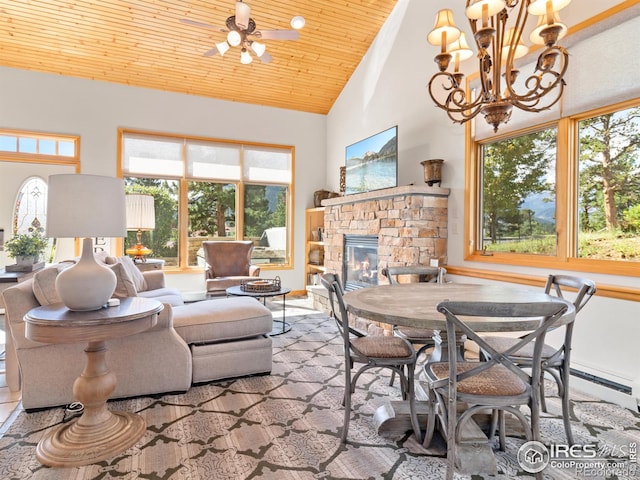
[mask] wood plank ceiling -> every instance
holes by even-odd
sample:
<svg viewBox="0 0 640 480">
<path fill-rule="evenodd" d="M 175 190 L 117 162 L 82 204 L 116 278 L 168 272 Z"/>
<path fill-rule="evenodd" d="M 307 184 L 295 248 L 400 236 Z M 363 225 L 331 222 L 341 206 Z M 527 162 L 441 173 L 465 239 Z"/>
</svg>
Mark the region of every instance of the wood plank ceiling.
<svg viewBox="0 0 640 480">
<path fill-rule="evenodd" d="M 223 28 L 228 17 L 234 14 L 235 0 L 11 0 L 0 3 L 0 65 L 11 67 L 241 102 L 323 114 L 328 112 L 398 0 L 247 0 L 258 29 L 290 29 L 289 20 L 296 15 L 303 15 L 307 21 L 298 41 L 263 40 L 273 59 L 270 63 L 262 63 L 257 59 L 247 66 L 239 62 L 239 48 L 233 48 L 223 56 L 206 57 L 202 55 L 225 38 L 226 33 L 181 23 L 179 19 L 188 19 Z"/>
</svg>

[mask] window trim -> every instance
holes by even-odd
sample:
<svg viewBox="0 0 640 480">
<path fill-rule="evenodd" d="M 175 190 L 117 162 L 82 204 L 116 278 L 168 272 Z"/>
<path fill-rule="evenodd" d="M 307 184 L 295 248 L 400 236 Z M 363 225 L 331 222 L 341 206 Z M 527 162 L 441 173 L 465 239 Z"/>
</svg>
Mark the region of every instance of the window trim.
<svg viewBox="0 0 640 480">
<path fill-rule="evenodd" d="M 535 125 L 522 129 L 478 140 L 472 136 L 472 125 L 467 121 L 466 130 L 467 146 L 465 154 L 465 199 L 464 260 L 492 264 L 505 264 L 554 270 L 559 269 L 602 274 L 629 276 L 640 276 L 640 262 L 626 262 L 610 260 L 586 259 L 573 256 L 577 239 L 577 224 L 578 124 L 581 120 L 620 110 L 640 106 L 640 97 L 582 112 L 553 121 Z M 483 253 L 477 249 L 478 232 L 481 226 L 480 197 L 482 191 L 480 162 L 482 145 L 502 139 L 521 135 L 548 127 L 556 124 L 558 129 L 556 168 L 556 212 L 557 252 L 555 256 L 547 256 L 499 252 Z"/>
<path fill-rule="evenodd" d="M 126 128 L 118 128 L 118 135 L 116 175 L 119 178 L 124 178 L 125 174 L 122 160 L 124 145 L 123 139 L 125 135 L 140 135 L 153 137 L 176 138 L 203 142 L 252 147 L 271 148 L 283 150 L 288 149 L 291 153 L 291 181 L 288 185 L 289 195 L 287 209 L 287 242 L 289 246 L 286 261 L 280 264 L 260 264 L 261 270 L 292 270 L 294 266 L 295 251 L 294 232 L 295 167 L 295 146 L 209 137 Z M 188 182 L 212 180 L 188 176 L 185 164 L 181 178 L 157 176 L 153 178 L 162 178 L 175 180 L 179 181 L 180 191 L 178 210 L 179 218 L 178 228 L 181 238 L 187 238 L 188 226 Z M 168 271 L 187 273 L 203 272 L 203 267 L 188 266 L 188 242 L 179 241 L 179 266 L 164 268 Z M 214 181 L 228 183 L 236 185 L 236 205 L 240 206 L 244 195 L 244 184 L 267 185 L 284 185 L 279 183 L 267 182 L 253 182 L 245 181 L 242 177 L 238 180 L 213 179 Z M 238 206 L 236 213 L 236 238 L 244 238 L 238 236 L 238 232 L 244 232 L 244 218 L 241 210 Z M 117 247 L 121 256 L 124 249 L 122 239 Z M 186 145 L 183 145 L 183 158 L 186 158 Z M 126 176 L 137 177 L 143 177 L 137 173 Z M 240 162 L 243 163 L 242 153 Z"/>
</svg>

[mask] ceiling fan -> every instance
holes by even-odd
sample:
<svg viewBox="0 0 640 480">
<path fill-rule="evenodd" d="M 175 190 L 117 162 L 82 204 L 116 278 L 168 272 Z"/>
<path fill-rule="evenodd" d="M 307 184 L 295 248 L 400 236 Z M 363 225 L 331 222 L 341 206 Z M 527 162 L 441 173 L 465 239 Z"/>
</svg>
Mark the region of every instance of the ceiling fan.
<svg viewBox="0 0 640 480">
<path fill-rule="evenodd" d="M 232 47 L 241 47 L 240 62 L 247 65 L 253 61 L 252 52 L 264 63 L 268 63 L 272 58 L 266 51 L 266 45 L 258 40 L 296 40 L 300 37 L 298 30 L 304 26 L 305 20 L 300 16 L 293 17 L 291 21 L 292 30 L 258 30 L 255 22 L 250 16 L 250 6 L 242 1 L 238 0 L 235 4 L 235 15 L 226 18 L 226 27 L 222 28 L 213 26 L 206 23 L 188 19 L 180 19 L 183 24 L 215 30 L 228 33 L 225 41 L 216 43 L 215 47 L 205 52 L 203 56 L 210 57 L 218 54 L 222 56 Z"/>
</svg>

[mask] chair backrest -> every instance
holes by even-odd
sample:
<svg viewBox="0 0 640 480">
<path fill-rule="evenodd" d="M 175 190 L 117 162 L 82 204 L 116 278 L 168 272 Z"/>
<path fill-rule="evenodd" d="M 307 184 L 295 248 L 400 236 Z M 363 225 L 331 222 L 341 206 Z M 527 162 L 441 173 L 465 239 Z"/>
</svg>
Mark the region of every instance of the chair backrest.
<svg viewBox="0 0 640 480">
<path fill-rule="evenodd" d="M 577 293 L 573 301 L 574 306 L 577 314 L 583 308 L 596 292 L 596 287 L 593 281 L 579 277 L 567 275 L 560 275 L 550 274 L 545 285 L 545 293 L 564 298 L 565 288 L 575 289 Z"/>
<path fill-rule="evenodd" d="M 253 241 L 204 241 L 202 244 L 204 253 L 204 257 L 207 264 L 207 278 L 225 277 L 232 276 L 249 276 L 253 246 Z"/>
<path fill-rule="evenodd" d="M 539 392 L 539 387 L 541 367 L 541 358 L 545 334 L 560 322 L 569 324 L 575 320 L 575 312 L 573 308 L 568 312 L 570 305 L 565 301 L 533 302 L 524 303 L 494 302 L 452 302 L 447 301 L 439 303 L 437 310 L 446 316 L 447 328 L 448 356 L 450 371 L 456 371 L 456 364 L 458 360 L 458 353 L 456 349 L 456 339 L 461 334 L 466 335 L 467 339 L 477 343 L 481 350 L 488 352 L 487 361 L 478 362 L 478 366 L 458 375 L 454 382 L 458 382 L 498 364 L 502 365 L 518 375 L 526 382 L 530 384 Z M 520 338 L 509 348 L 503 351 L 498 351 L 486 342 L 482 334 L 473 329 L 473 317 L 495 318 L 524 319 L 535 320 L 538 326 L 535 330 Z M 522 369 L 509 356 L 534 341 L 534 354 L 530 372 Z"/>
<path fill-rule="evenodd" d="M 384 276 L 386 276 L 390 284 L 396 284 L 400 283 L 398 277 L 401 276 L 411 276 L 411 282 L 417 281 L 418 282 L 444 283 L 444 278 L 447 271 L 441 267 L 435 267 L 423 265 L 410 265 L 408 266 L 391 266 L 384 268 L 382 272 Z"/>
<path fill-rule="evenodd" d="M 350 335 L 354 335 L 360 337 L 365 335 L 350 325 L 346 305 L 343 298 L 344 291 L 338 274 L 328 273 L 324 273 L 320 279 L 322 285 L 328 290 L 331 313 L 337 324 L 338 328 L 342 334 L 345 346 L 349 349 L 350 341 Z"/>
</svg>

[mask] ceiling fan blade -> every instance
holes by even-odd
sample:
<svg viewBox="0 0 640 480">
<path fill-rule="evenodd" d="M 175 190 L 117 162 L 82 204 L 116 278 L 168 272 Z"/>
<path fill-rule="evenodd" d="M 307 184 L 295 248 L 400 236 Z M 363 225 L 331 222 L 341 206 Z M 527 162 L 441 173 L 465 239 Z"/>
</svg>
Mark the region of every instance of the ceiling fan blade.
<svg viewBox="0 0 640 480">
<path fill-rule="evenodd" d="M 250 6 L 242 1 L 236 1 L 235 10 L 235 22 L 237 26 L 244 30 L 248 28 L 250 17 Z"/>
<path fill-rule="evenodd" d="M 219 28 L 205 23 L 188 19 L 180 19 L 181 23 L 193 26 L 210 29 L 215 30 L 219 30 Z"/>
<path fill-rule="evenodd" d="M 263 39 L 280 40 L 299 40 L 299 32 L 296 30 L 262 30 L 255 32 L 256 37 Z"/>
<path fill-rule="evenodd" d="M 217 47 L 215 47 L 207 51 L 203 54 L 206 57 L 210 57 L 214 56 L 219 53 L 219 51 Z"/>
<path fill-rule="evenodd" d="M 266 52 L 261 55 L 263 56 L 258 57 L 261 61 L 263 63 L 267 63 L 271 62 L 272 58 L 270 54 Z"/>
</svg>

